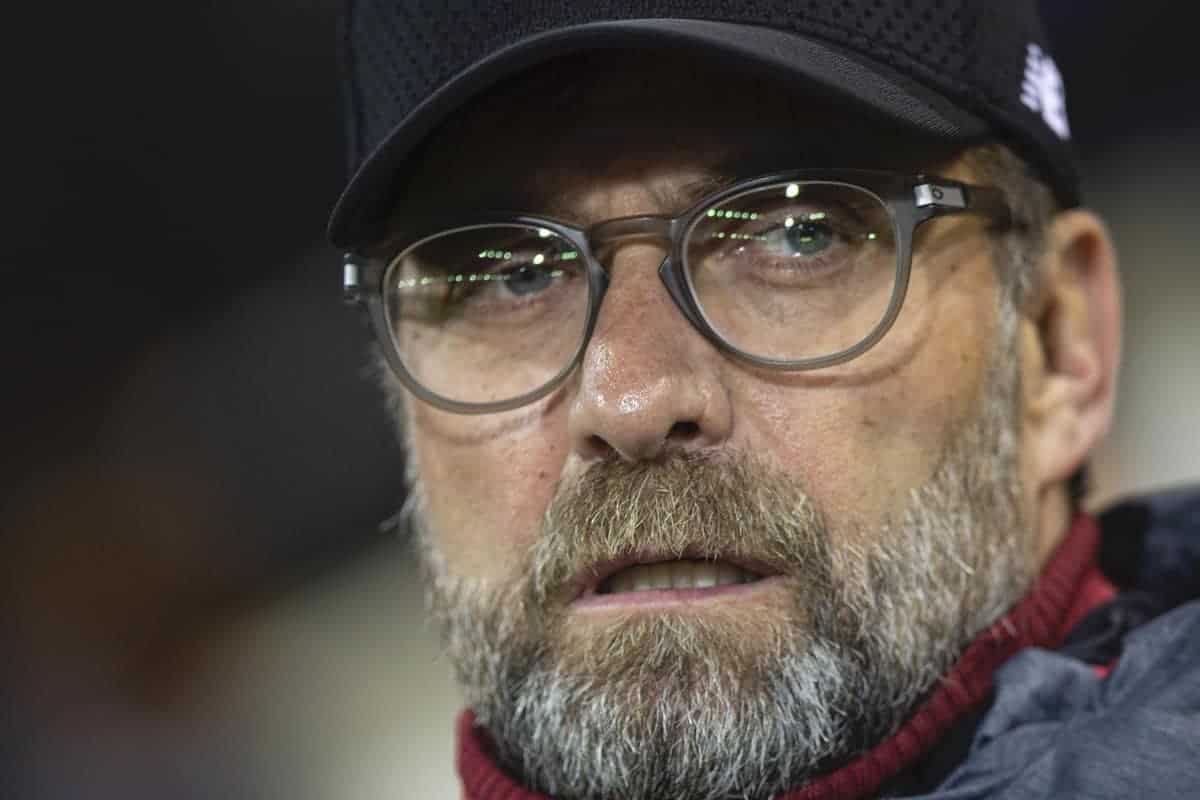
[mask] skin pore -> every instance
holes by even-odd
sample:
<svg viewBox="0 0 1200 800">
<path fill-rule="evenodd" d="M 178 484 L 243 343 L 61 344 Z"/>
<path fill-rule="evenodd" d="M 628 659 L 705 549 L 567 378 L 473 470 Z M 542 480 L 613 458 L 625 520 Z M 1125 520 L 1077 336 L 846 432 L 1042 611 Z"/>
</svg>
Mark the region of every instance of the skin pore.
<svg viewBox="0 0 1200 800">
<path fill-rule="evenodd" d="M 1036 289 L 1025 309 L 1005 308 L 992 238 L 979 218 L 956 217 L 927 224 L 918 236 L 908 300 L 889 336 L 857 360 L 814 372 L 784 373 L 754 368 L 726 357 L 687 323 L 658 279 L 661 245 L 634 241 L 606 254 L 611 283 L 583 363 L 559 390 L 524 409 L 485 416 L 454 415 L 412 400 L 401 403 L 414 490 L 411 500 L 433 608 L 464 689 L 506 767 L 535 788 L 563 797 L 764 797 L 792 786 L 874 744 L 902 721 L 974 634 L 1019 599 L 1068 526 L 1070 514 L 1064 483 L 1109 424 L 1117 347 L 1117 296 L 1112 248 L 1095 217 L 1074 211 L 1053 224 Z M 851 166 L 974 178 L 962 157 L 919 148 L 837 104 L 679 56 L 608 57 L 567 62 L 490 96 L 440 131 L 410 179 L 397 219 L 420 213 L 453 215 L 499 207 L 550 214 L 584 225 L 624 215 L 677 213 L 730 170 L 743 177 L 811 166 Z M 597 564 L 616 559 L 687 555 L 754 560 L 773 578 L 718 598 L 663 607 L 582 607 L 576 592 Z"/>
</svg>

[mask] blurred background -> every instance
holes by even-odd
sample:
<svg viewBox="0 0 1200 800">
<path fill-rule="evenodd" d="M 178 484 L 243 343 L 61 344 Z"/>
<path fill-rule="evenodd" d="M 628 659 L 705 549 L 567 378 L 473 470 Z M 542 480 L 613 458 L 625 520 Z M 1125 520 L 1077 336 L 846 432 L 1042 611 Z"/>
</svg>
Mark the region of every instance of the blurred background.
<svg viewBox="0 0 1200 800">
<path fill-rule="evenodd" d="M 366 372 L 366 329 L 339 301 L 340 259 L 322 240 L 323 223 L 344 179 L 333 0 L 243 0 L 237 3 L 176 2 L 47 6 L 10 25 L 5 112 L 3 353 L 0 525 L 0 796 L 23 798 L 455 798 L 450 731 L 458 701 L 420 612 L 420 594 L 404 544 L 381 525 L 400 507 L 403 459 Z M 1108 217 L 1123 257 L 1127 334 L 1117 427 L 1094 463 L 1093 505 L 1133 492 L 1200 480 L 1200 263 L 1200 200 L 1200 107 L 1188 5 L 1158 0 L 1047 0 L 1044 7 L 1067 83 L 1073 127 L 1085 165 L 1087 201 Z"/>
</svg>

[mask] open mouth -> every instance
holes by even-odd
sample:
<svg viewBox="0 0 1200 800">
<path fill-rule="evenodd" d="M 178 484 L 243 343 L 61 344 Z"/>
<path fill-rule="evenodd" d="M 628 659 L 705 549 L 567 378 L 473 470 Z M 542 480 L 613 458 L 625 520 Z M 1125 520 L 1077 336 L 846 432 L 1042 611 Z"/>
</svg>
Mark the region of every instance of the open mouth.
<svg viewBox="0 0 1200 800">
<path fill-rule="evenodd" d="M 604 595 L 670 589 L 703 589 L 749 583 L 759 580 L 764 576 L 727 562 L 685 559 L 646 564 L 637 564 L 621 569 L 599 583 L 595 590 L 595 594 Z"/>
<path fill-rule="evenodd" d="M 665 606 L 702 601 L 753 590 L 760 585 L 774 582 L 779 576 L 764 566 L 721 559 L 685 558 L 673 559 L 638 558 L 598 565 L 589 572 L 587 580 L 581 583 L 574 605 L 578 607 L 604 607 Z"/>
</svg>

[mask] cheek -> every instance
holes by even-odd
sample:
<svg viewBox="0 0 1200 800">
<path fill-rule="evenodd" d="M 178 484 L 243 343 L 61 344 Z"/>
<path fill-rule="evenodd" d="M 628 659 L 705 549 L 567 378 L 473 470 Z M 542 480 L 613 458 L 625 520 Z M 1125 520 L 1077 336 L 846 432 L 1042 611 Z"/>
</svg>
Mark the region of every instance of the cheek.
<svg viewBox="0 0 1200 800">
<path fill-rule="evenodd" d="M 907 491 L 923 482 L 932 470 L 932 464 L 942 439 L 940 427 L 926 425 L 926 419 L 946 418 L 942 412 L 928 411 L 930 398 L 924 396 L 919 404 L 899 399 L 913 388 L 896 379 L 869 392 L 828 388 L 803 391 L 799 398 L 793 389 L 776 396 L 761 392 L 757 406 L 761 414 L 751 436 L 757 441 L 753 449 L 767 457 L 781 471 L 796 478 L 803 490 L 811 496 L 835 530 L 873 530 L 887 513 L 899 508 Z M 803 402 L 802 408 L 795 408 L 797 399 Z"/>
<path fill-rule="evenodd" d="M 873 530 L 885 516 L 902 508 L 910 492 L 930 479 L 947 444 L 959 427 L 977 411 L 996 330 L 997 310 L 989 264 L 973 265 L 966 280 L 944 284 L 935 301 L 920 309 L 906 308 L 892 330 L 876 349 L 828 374 L 826 379 L 782 385 L 763 381 L 743 390 L 744 420 L 751 447 L 800 480 L 835 526 Z"/>
<path fill-rule="evenodd" d="M 498 580 L 516 573 L 525 564 L 524 553 L 539 535 L 542 518 L 552 496 L 566 456 L 565 423 L 530 411 L 519 417 L 457 417 L 427 408 L 415 410 L 411 418 L 413 457 L 425 490 L 429 524 L 450 569 L 459 576 Z"/>
</svg>

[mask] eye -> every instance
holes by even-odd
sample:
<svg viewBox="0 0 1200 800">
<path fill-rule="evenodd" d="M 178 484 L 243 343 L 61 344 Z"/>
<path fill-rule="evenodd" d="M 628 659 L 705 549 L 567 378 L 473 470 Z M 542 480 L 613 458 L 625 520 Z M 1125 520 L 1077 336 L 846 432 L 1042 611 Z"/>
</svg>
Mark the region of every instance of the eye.
<svg viewBox="0 0 1200 800">
<path fill-rule="evenodd" d="M 782 256 L 814 256 L 826 251 L 835 243 L 836 235 L 832 227 L 826 222 L 807 220 L 798 220 L 789 216 L 783 226 L 774 229 L 767 236 L 767 246 Z"/>
<path fill-rule="evenodd" d="M 549 268 L 526 263 L 504 269 L 497 273 L 506 289 L 512 294 L 518 296 L 527 296 L 543 291 L 549 287 L 555 278 L 555 271 Z"/>
</svg>

